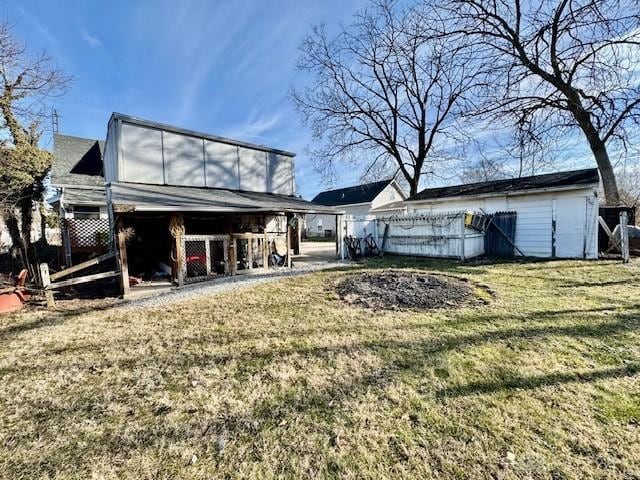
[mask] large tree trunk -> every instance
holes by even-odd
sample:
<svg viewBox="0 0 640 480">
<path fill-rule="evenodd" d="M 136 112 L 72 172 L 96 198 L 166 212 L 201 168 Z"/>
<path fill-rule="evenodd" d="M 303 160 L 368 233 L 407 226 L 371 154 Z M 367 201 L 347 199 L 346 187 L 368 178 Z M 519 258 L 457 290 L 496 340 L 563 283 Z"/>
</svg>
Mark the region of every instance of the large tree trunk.
<svg viewBox="0 0 640 480">
<path fill-rule="evenodd" d="M 24 245 L 19 223 L 14 211 L 4 214 L 4 221 L 12 241 L 12 245 L 10 250 L 12 257 L 18 262 L 20 270 L 21 269 L 26 267 L 25 252 L 25 245 Z"/>
<path fill-rule="evenodd" d="M 605 197 L 605 203 L 608 205 L 615 206 L 620 205 L 620 198 L 615 175 L 606 147 L 602 141 L 598 138 L 594 146 L 590 141 L 590 145 L 598 166 L 603 186 Z"/>
<path fill-rule="evenodd" d="M 592 122 L 588 112 L 580 108 L 573 112 L 575 117 L 587 140 L 594 156 L 599 171 L 603 186 L 605 197 L 605 204 L 612 206 L 617 206 L 621 203 L 615 175 L 607 150 L 605 143 L 600 137 L 599 133 Z"/>
</svg>

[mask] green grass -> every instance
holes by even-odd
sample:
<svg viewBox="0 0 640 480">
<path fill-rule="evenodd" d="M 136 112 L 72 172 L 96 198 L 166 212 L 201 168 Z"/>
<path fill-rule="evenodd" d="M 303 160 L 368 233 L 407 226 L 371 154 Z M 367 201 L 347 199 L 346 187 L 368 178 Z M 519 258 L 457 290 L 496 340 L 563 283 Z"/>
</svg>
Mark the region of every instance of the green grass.
<svg viewBox="0 0 640 480">
<path fill-rule="evenodd" d="M 49 313 L 33 312 L 0 318 L 0 478 L 8 478 L 346 478 L 640 478 L 640 264 L 577 261 L 515 264 L 468 264 L 391 258 L 366 262 L 358 269 L 415 268 L 461 276 L 494 292 L 489 305 L 431 312 L 372 312 L 345 305 L 327 288 L 347 271 L 323 272 L 152 310 Z"/>
</svg>

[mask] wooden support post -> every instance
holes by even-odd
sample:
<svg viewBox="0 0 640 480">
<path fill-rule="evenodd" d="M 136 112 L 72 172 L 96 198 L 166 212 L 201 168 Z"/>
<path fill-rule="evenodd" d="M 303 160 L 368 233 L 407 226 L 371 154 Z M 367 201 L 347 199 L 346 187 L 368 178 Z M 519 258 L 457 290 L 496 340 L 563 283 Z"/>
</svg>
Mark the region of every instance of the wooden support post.
<svg viewBox="0 0 640 480">
<path fill-rule="evenodd" d="M 335 239 L 336 253 L 336 257 L 337 259 L 340 253 L 340 245 L 339 241 L 340 237 L 339 226 L 339 215 L 335 215 Z"/>
<path fill-rule="evenodd" d="M 48 308 L 55 306 L 53 291 L 47 289 L 51 282 L 50 280 L 49 269 L 48 264 L 44 263 L 40 263 L 40 275 L 42 286 L 44 290 L 45 300 L 46 298 L 46 304 Z"/>
<path fill-rule="evenodd" d="M 268 272 L 269 268 L 269 257 L 270 253 L 269 249 L 268 236 L 265 229 L 265 231 L 263 235 L 263 268 L 265 272 Z"/>
<path fill-rule="evenodd" d="M 126 237 L 123 220 L 120 216 L 116 222 L 117 228 L 118 261 L 120 273 L 120 284 L 123 297 L 125 297 L 130 293 L 130 289 L 128 269 L 128 263 L 126 245 Z"/>
<path fill-rule="evenodd" d="M 287 228 L 286 232 L 287 232 L 286 236 L 287 248 L 287 264 L 288 268 L 292 268 L 292 236 L 293 232 L 292 231 L 292 227 L 290 226 L 289 217 L 287 217 L 287 224 L 286 228 Z"/>
<path fill-rule="evenodd" d="M 206 266 L 205 264 L 206 271 L 206 275 L 209 276 L 211 275 L 211 258 L 210 243 L 209 239 L 204 241 L 205 245 L 205 258 Z"/>
<path fill-rule="evenodd" d="M 390 223 L 386 223 L 385 226 L 382 243 L 380 249 L 380 256 L 383 257 L 385 252 L 386 246 L 388 240 L 390 228 Z"/>
<path fill-rule="evenodd" d="M 304 223 L 303 216 L 301 215 L 297 215 L 296 240 L 296 245 L 295 254 L 300 256 L 301 252 L 302 230 L 302 227 Z"/>
<path fill-rule="evenodd" d="M 629 248 L 628 225 L 628 220 L 627 211 L 621 211 L 620 214 L 620 243 L 623 263 L 629 263 Z"/>
</svg>

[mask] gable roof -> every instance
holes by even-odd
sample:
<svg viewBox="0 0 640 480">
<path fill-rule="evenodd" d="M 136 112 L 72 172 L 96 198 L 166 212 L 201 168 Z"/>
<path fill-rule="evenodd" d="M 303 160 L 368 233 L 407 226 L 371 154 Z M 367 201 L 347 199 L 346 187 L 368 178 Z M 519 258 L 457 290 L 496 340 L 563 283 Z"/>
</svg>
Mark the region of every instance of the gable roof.
<svg viewBox="0 0 640 480">
<path fill-rule="evenodd" d="M 103 175 L 103 164 L 102 159 L 104 148 L 104 141 L 60 134 L 54 134 L 54 143 L 53 160 L 51 172 L 51 181 L 54 186 L 70 185 L 75 186 L 102 187 L 104 182 Z"/>
<path fill-rule="evenodd" d="M 597 168 L 579 170 L 499 180 L 427 189 L 423 190 L 407 200 L 410 201 L 437 199 L 451 197 L 507 193 L 541 189 L 583 185 L 590 185 L 599 183 L 599 177 Z"/>
<path fill-rule="evenodd" d="M 381 181 L 343 188 L 325 191 L 318 194 L 312 199 L 312 203 L 331 206 L 346 205 L 372 202 L 394 179 L 390 179 Z"/>
</svg>

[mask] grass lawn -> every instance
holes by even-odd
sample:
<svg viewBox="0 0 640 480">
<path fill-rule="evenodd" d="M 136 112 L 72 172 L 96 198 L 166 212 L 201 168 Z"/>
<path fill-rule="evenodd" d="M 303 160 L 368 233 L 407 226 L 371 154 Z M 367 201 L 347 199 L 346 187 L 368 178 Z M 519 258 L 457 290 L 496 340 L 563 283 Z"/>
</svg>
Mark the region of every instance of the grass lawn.
<svg viewBox="0 0 640 480">
<path fill-rule="evenodd" d="M 640 478 L 640 261 L 627 266 L 611 262 L 564 262 L 476 265 L 392 258 L 363 264 L 362 270 L 404 265 L 460 276 L 490 288 L 496 297 L 487 305 L 427 312 L 373 312 L 345 305 L 326 288 L 347 272 L 321 272 L 158 309 L 55 313 L 34 312 L 0 317 L 0 478 L 288 478 Z"/>
</svg>

